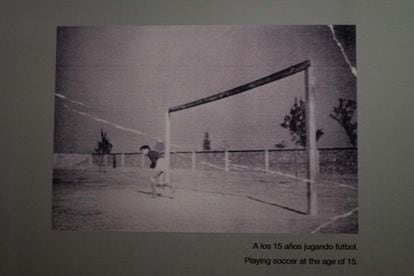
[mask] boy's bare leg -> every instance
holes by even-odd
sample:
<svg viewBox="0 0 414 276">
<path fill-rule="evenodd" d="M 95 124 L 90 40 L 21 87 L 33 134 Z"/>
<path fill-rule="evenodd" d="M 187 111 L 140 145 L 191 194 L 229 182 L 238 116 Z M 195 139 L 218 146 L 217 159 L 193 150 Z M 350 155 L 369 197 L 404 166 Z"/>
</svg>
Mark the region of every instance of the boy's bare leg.
<svg viewBox="0 0 414 276">
<path fill-rule="evenodd" d="M 155 199 L 156 196 L 156 183 L 157 185 L 156 181 L 157 182 L 155 177 L 151 177 L 150 179 L 151 185 L 152 194 Z"/>
<path fill-rule="evenodd" d="M 162 170 L 161 172 L 152 177 L 151 178 L 151 186 L 153 193 L 154 197 L 156 197 L 156 187 L 160 187 L 162 188 L 166 187 L 170 188 L 173 195 L 175 194 L 175 190 L 173 186 L 166 182 L 166 175 Z"/>
<path fill-rule="evenodd" d="M 155 197 L 157 196 L 156 192 L 156 188 L 157 186 L 162 188 L 160 180 L 160 176 L 161 177 L 163 173 L 162 171 L 156 174 L 152 177 L 150 178 L 152 193 L 153 193 L 153 197 Z"/>
<path fill-rule="evenodd" d="M 175 189 L 174 188 L 171 184 L 166 182 L 166 175 L 163 171 L 162 173 L 159 177 L 160 183 L 162 183 L 163 186 L 168 187 L 171 189 L 173 195 L 175 193 Z"/>
</svg>

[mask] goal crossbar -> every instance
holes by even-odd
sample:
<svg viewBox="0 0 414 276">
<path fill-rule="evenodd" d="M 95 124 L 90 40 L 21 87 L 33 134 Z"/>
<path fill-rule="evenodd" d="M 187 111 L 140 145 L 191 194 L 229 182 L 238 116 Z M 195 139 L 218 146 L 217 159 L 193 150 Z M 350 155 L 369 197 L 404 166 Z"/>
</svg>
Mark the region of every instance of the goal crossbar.
<svg viewBox="0 0 414 276">
<path fill-rule="evenodd" d="M 307 69 L 310 65 L 310 60 L 305 61 L 297 64 L 284 69 L 272 74 L 248 83 L 242 85 L 210 96 L 187 103 L 173 107 L 169 108 L 168 111 L 169 113 L 176 112 L 181 110 L 188 109 L 200 105 L 215 101 L 238 94 L 261 86 L 292 75 L 298 73 Z"/>
</svg>

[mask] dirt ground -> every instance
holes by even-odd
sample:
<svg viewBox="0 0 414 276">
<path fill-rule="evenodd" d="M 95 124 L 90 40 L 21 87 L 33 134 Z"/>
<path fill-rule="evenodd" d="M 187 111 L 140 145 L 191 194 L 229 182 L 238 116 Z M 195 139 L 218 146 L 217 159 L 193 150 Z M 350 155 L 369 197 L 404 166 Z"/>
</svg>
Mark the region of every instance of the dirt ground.
<svg viewBox="0 0 414 276">
<path fill-rule="evenodd" d="M 236 233 L 309 233 L 315 230 L 321 233 L 358 233 L 358 215 L 356 211 L 344 217 L 342 215 L 357 207 L 357 188 L 354 180 L 340 179 L 342 184 L 347 181 L 351 188 L 330 183 L 332 179 L 326 182 L 317 183 L 316 188 L 318 196 L 318 214 L 314 216 L 306 215 L 306 184 L 300 181 L 259 173 L 251 173 L 231 172 L 227 174 L 219 172 L 208 172 L 172 171 L 172 182 L 176 189 L 174 195 L 169 188 L 159 189 L 157 198 L 151 198 L 149 179 L 152 171 L 144 169 L 107 169 L 106 172 L 86 170 L 55 170 L 53 179 L 52 228 L 56 230 L 87 230 L 157 232 L 205 232 Z M 322 228 L 317 228 L 325 224 Z"/>
</svg>

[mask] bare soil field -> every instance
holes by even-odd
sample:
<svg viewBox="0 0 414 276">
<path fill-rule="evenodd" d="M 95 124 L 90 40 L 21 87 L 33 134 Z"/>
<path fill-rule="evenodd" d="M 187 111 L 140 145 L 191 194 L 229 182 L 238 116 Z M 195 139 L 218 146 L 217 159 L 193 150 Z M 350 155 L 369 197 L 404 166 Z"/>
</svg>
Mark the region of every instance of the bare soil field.
<svg viewBox="0 0 414 276">
<path fill-rule="evenodd" d="M 52 214 L 52 229 L 58 230 L 161 232 L 255 233 L 358 233 L 357 190 L 356 180 L 349 178 L 323 179 L 315 184 L 318 197 L 318 215 L 310 216 L 306 214 L 306 185 L 303 181 L 256 172 L 193 172 L 186 170 L 176 170 L 172 172 L 172 182 L 176 189 L 174 195 L 169 188 L 159 188 L 157 198 L 152 198 L 149 180 L 152 171 L 147 169 L 117 168 L 101 172 L 94 170 L 54 170 Z"/>
</svg>

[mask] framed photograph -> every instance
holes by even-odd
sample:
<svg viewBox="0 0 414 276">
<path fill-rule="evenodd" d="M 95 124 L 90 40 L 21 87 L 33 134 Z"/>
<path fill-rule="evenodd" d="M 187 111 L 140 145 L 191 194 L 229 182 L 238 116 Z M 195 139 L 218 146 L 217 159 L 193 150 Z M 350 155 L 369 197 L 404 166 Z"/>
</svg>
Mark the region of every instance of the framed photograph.
<svg viewBox="0 0 414 276">
<path fill-rule="evenodd" d="M 149 26 L 57 27 L 57 36 L 52 224 L 53 230 L 93 230 L 151 232 L 274 233 L 358 233 L 358 185 L 356 25 L 324 25 L 198 26 Z"/>
</svg>

